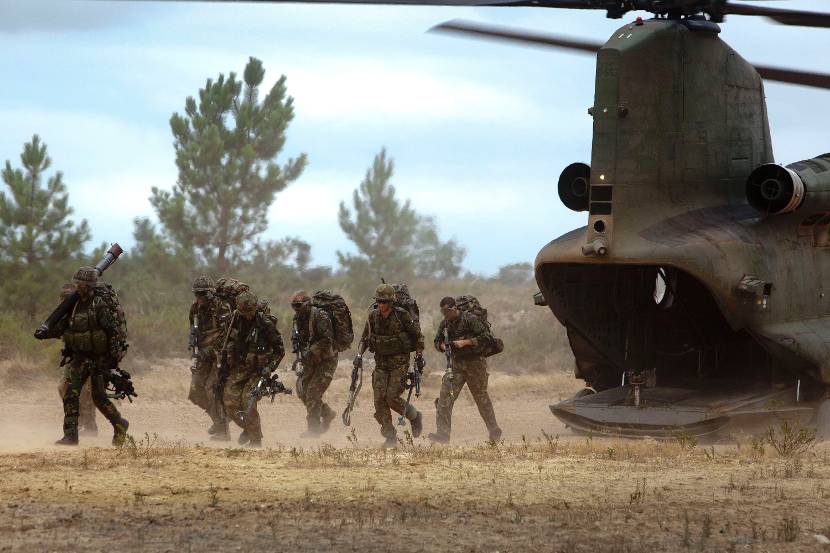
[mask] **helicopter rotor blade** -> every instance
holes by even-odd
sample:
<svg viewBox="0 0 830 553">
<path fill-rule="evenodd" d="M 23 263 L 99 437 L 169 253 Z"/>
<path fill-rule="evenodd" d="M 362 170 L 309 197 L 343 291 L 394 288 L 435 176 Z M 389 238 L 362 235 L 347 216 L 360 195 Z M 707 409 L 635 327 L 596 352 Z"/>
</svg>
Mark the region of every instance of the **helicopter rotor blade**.
<svg viewBox="0 0 830 553">
<path fill-rule="evenodd" d="M 429 32 L 437 32 L 457 34 L 479 38 L 492 39 L 516 43 L 567 49 L 590 53 L 595 53 L 601 48 L 602 44 L 591 42 L 559 37 L 549 34 L 459 20 L 451 20 L 431 28 Z M 830 74 L 819 73 L 756 65 L 756 69 L 762 78 L 766 80 L 825 89 L 830 89 Z"/>
<path fill-rule="evenodd" d="M 823 28 L 830 28 L 830 13 L 825 13 L 817 12 L 764 7 L 751 5 L 739 5 L 732 3 L 728 3 L 722 7 L 723 13 L 727 15 L 738 15 L 761 16 L 775 21 L 781 24 L 797 26 Z"/>
<path fill-rule="evenodd" d="M 465 35 L 479 38 L 492 39 L 551 47 L 557 47 L 591 53 L 596 53 L 602 47 L 601 43 L 561 38 L 548 34 L 508 28 L 508 27 L 481 24 L 459 20 L 452 20 L 432 27 L 429 32 L 447 33 Z"/>
</svg>

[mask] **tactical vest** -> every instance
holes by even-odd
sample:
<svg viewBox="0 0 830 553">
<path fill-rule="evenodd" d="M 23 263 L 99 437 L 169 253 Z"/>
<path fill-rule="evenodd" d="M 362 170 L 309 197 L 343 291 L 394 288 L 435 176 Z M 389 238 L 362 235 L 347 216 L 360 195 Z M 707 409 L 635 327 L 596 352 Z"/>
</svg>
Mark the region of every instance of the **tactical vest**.
<svg viewBox="0 0 830 553">
<path fill-rule="evenodd" d="M 91 300 L 84 302 L 78 302 L 70 315 L 67 328 L 63 335 L 63 340 L 67 350 L 84 355 L 102 355 L 108 352 L 108 337 L 106 333 L 100 326 L 96 312 L 102 300 L 94 295 Z"/>
<path fill-rule="evenodd" d="M 379 334 L 378 329 L 381 324 L 382 317 L 378 309 L 374 309 L 369 316 L 369 334 L 368 343 L 370 351 L 378 355 L 383 355 L 388 356 L 408 353 L 414 350 L 414 345 L 401 320 L 401 314 L 406 312 L 401 308 L 393 307 L 393 312 L 382 322 L 386 327 L 385 331 L 393 331 L 390 333 Z"/>
</svg>

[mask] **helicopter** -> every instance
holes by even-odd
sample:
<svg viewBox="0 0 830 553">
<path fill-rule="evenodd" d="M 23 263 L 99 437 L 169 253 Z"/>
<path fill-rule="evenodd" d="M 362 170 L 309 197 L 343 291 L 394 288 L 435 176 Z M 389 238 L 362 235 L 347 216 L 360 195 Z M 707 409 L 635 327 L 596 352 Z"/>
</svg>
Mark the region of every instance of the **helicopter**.
<svg viewBox="0 0 830 553">
<path fill-rule="evenodd" d="M 830 14 L 750 5 L 734 0 L 310 0 L 319 3 L 527 7 L 601 10 L 610 18 L 620 18 L 635 10 L 653 15 L 624 23 L 604 44 L 454 20 L 434 27 L 433 31 L 587 52 L 596 56 L 595 97 L 588 111 L 594 122 L 590 163 L 576 162 L 563 169 L 558 182 L 558 197 L 569 210 L 587 213 L 587 224 L 550 241 L 535 257 L 536 305 L 546 306 L 566 330 L 575 361 L 575 376 L 586 384 L 574 397 L 550 406 L 552 413 L 575 431 L 632 436 L 708 435 L 767 422 L 773 416 L 815 425 L 825 437 L 830 433 L 830 285 L 824 286 L 823 277 L 830 274 L 830 152 L 785 166 L 775 164 L 764 92 L 764 80 L 830 89 L 829 74 L 752 65 L 720 38 L 721 24 L 730 16 L 759 16 L 785 25 L 830 28 Z"/>
</svg>

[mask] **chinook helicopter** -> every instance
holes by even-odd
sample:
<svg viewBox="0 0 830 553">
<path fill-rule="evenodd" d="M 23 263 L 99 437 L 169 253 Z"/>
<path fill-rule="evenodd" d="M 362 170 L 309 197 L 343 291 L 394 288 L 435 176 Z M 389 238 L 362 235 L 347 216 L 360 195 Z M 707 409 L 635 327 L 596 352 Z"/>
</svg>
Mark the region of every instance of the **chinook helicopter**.
<svg viewBox="0 0 830 553">
<path fill-rule="evenodd" d="M 726 15 L 760 16 L 785 25 L 830 28 L 830 14 L 750 5 L 731 0 L 309 0 L 316 3 L 529 7 L 603 10 L 608 18 L 620 18 L 635 10 L 651 13 L 652 19 L 637 18 L 623 25 L 603 44 L 453 20 L 432 30 L 596 54 L 596 72 L 591 163 L 573 163 L 562 171 L 558 185 L 559 199 L 571 210 L 587 213 L 587 224 L 549 242 L 536 257 L 537 305 L 547 306 L 566 329 L 576 363 L 575 375 L 587 386 L 572 398 L 551 406 L 553 414 L 574 430 L 632 436 L 704 435 L 754 423 L 766 424 L 772 414 L 814 423 L 826 435 L 830 428 L 830 287 L 826 291 L 822 277 L 830 271 L 830 153 L 782 167 L 774 162 L 763 80 L 830 89 L 830 75 L 750 64 L 718 37 Z"/>
</svg>

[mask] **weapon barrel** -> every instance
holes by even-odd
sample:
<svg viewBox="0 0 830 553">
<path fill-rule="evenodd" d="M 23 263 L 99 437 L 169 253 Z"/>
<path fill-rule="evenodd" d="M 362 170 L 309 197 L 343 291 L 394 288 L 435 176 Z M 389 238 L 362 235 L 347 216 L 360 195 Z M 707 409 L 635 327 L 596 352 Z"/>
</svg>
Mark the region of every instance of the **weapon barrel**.
<svg viewBox="0 0 830 553">
<path fill-rule="evenodd" d="M 71 311 L 79 299 L 79 294 L 74 292 L 66 297 L 38 328 L 34 334 L 35 338 L 40 339 L 44 339 L 48 337 L 49 332 L 54 326 L 59 321 Z M 105 256 L 94 266 L 100 275 L 108 268 L 112 265 L 123 252 L 123 249 L 116 243 L 111 246 Z"/>
</svg>

